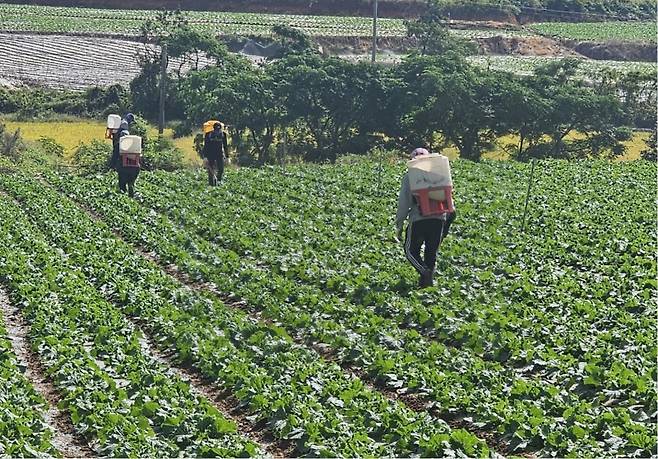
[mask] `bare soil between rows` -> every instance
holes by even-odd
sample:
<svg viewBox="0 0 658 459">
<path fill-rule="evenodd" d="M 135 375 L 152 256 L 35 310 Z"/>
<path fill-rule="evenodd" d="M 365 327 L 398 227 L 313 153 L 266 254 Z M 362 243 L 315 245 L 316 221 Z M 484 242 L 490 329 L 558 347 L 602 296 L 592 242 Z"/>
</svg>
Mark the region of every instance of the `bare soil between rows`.
<svg viewBox="0 0 658 459">
<path fill-rule="evenodd" d="M 97 457 L 96 453 L 91 449 L 81 436 L 77 434 L 67 413 L 57 407 L 63 398 L 48 376 L 45 369 L 37 355 L 32 350 L 29 343 L 28 325 L 25 321 L 18 307 L 12 304 L 5 291 L 0 286 L 0 308 L 12 347 L 19 363 L 25 367 L 24 375 L 33 386 L 48 402 L 48 409 L 44 415 L 44 420 L 53 432 L 52 444 L 67 458 L 80 458 Z"/>
<path fill-rule="evenodd" d="M 184 381 L 189 384 L 192 391 L 198 395 L 202 395 L 219 409 L 226 418 L 232 420 L 240 428 L 239 432 L 256 442 L 262 449 L 276 458 L 294 457 L 295 445 L 291 442 L 275 438 L 264 422 L 254 422 L 249 420 L 250 413 L 240 406 L 240 402 L 227 390 L 221 388 L 203 375 L 196 368 L 175 362 L 175 352 L 171 350 L 167 352 L 159 349 L 152 337 L 148 332 L 148 324 L 134 317 L 125 316 L 142 334 L 140 344 L 144 353 L 151 356 L 157 361 L 167 367 Z M 173 265 L 164 265 L 154 253 L 145 251 L 138 247 L 125 241 L 119 232 L 112 230 L 115 237 L 133 248 L 138 255 L 154 264 L 182 284 L 191 289 L 215 292 L 208 284 L 201 284 L 193 281 L 187 276 L 183 274 Z M 94 221 L 103 221 L 102 217 L 91 209 L 76 201 L 77 205 Z M 43 181 L 45 187 L 51 185 Z"/>
</svg>

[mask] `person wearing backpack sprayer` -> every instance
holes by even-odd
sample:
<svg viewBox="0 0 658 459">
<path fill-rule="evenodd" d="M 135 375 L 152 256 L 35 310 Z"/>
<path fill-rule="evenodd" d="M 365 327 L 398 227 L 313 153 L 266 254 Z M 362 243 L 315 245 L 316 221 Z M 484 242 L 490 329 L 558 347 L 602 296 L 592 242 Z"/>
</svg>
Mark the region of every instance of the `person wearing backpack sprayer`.
<svg viewBox="0 0 658 459">
<path fill-rule="evenodd" d="M 120 139 L 125 136 L 129 136 L 128 123 L 125 119 L 121 121 L 119 129 L 113 135 L 113 148 L 112 165 L 116 170 L 118 174 L 118 187 L 121 192 L 127 192 L 130 197 L 134 197 L 134 186 L 140 171 L 140 167 L 139 154 L 136 158 L 134 155 L 124 158 L 120 151 Z"/>
<path fill-rule="evenodd" d="M 213 123 L 213 130 L 204 135 L 204 144 L 202 152 L 202 156 L 205 160 L 208 173 L 208 184 L 211 186 L 216 186 L 218 181 L 222 180 L 224 169 L 224 161 L 225 157 L 228 153 L 227 137 L 220 122 Z"/>
<path fill-rule="evenodd" d="M 396 218 L 397 239 L 401 239 L 405 220 L 409 220 L 404 241 L 404 248 L 406 257 L 419 274 L 419 288 L 432 287 L 437 254 L 440 244 L 447 235 L 456 215 L 455 211 L 438 214 L 423 215 L 420 204 L 412 192 L 409 177 L 409 171 L 403 177 L 399 194 Z M 411 160 L 423 155 L 430 155 L 425 148 L 416 148 L 411 154 Z M 423 257 L 421 257 L 421 249 L 424 244 Z"/>
<path fill-rule="evenodd" d="M 121 120 L 120 124 L 119 129 L 115 130 L 109 134 L 106 138 L 111 138 L 108 136 L 111 136 L 113 147 L 113 151 L 112 156 L 110 162 L 110 168 L 113 169 L 118 170 L 118 166 L 120 161 L 119 142 L 119 138 L 125 135 L 129 135 L 128 131 L 131 124 L 135 122 L 135 116 L 131 113 L 127 113 Z M 111 115 L 116 116 L 117 120 L 119 116 Z"/>
</svg>

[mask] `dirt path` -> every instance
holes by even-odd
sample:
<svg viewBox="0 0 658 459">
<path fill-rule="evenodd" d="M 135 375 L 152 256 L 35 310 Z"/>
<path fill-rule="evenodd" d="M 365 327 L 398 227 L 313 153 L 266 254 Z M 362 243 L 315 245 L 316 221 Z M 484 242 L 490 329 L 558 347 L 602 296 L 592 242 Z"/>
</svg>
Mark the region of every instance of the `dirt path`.
<svg viewBox="0 0 658 459">
<path fill-rule="evenodd" d="M 25 376 L 39 393 L 47 400 L 49 407 L 44 416 L 46 422 L 53 432 L 52 444 L 67 458 L 81 458 L 96 457 L 97 455 L 75 431 L 72 423 L 66 412 L 58 408 L 58 403 L 62 400 L 62 396 L 50 380 L 36 353 L 31 350 L 29 343 L 28 330 L 29 326 L 25 321 L 19 309 L 11 303 L 5 291 L 0 286 L 0 307 L 11 344 L 20 364 L 26 367 Z"/>
</svg>

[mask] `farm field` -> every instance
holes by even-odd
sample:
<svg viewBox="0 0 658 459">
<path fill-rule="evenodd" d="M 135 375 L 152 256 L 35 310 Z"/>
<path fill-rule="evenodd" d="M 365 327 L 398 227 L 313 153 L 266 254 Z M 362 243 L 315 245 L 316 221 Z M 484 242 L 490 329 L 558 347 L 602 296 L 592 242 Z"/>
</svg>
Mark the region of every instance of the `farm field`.
<svg viewBox="0 0 658 459">
<path fill-rule="evenodd" d="M 2 33 L 0 37 L 0 45 L 3 51 L 0 57 L 0 77 L 8 84 L 18 85 L 27 84 L 55 88 L 78 89 L 94 86 L 107 86 L 118 83 L 126 85 L 140 72 L 136 56 L 144 46 L 132 41 L 112 39 L 100 39 L 89 37 L 52 36 L 40 35 L 12 34 Z"/>
<path fill-rule="evenodd" d="M 539 56 L 525 56 L 491 55 L 487 56 L 481 55 L 467 57 L 468 61 L 488 69 L 511 72 L 517 74 L 527 75 L 532 74 L 535 68 L 557 60 L 562 58 Z M 651 74 L 655 75 L 658 70 L 658 64 L 650 62 L 635 62 L 604 60 L 599 60 L 581 59 L 578 71 L 579 75 L 586 78 L 606 70 L 613 70 L 622 73 L 626 73 L 635 72 L 645 74 Z"/>
<path fill-rule="evenodd" d="M 137 56 L 144 53 L 144 45 L 134 41 L 106 38 L 59 35 L 40 35 L 0 33 L 0 45 L 3 49 L 3 53 L 0 57 L 0 84 L 19 87 L 24 84 L 48 87 L 48 88 L 81 90 L 95 86 L 106 86 L 117 83 L 127 85 L 139 72 Z M 521 74 L 528 74 L 537 66 L 557 58 L 534 56 L 479 55 L 469 57 L 470 61 L 488 68 L 511 71 Z M 633 62 L 603 61 L 583 59 L 580 72 L 594 72 L 609 68 L 624 72 L 634 71 L 655 73 L 657 68 L 656 63 L 644 62 Z M 404 56 L 383 50 L 378 55 L 379 62 L 392 63 L 399 62 Z M 370 60 L 370 55 L 348 54 L 339 56 L 351 60 Z M 172 58 L 172 67 L 178 67 L 178 61 Z M 462 31 L 475 34 L 479 31 Z"/>
<path fill-rule="evenodd" d="M 25 32 L 98 35 L 124 37 L 140 36 L 140 27 L 146 19 L 154 18 L 157 12 L 153 10 L 121 10 L 66 7 L 56 7 L 3 4 L 0 8 L 0 32 Z M 372 32 L 371 19 L 362 17 L 294 15 L 187 11 L 185 15 L 194 29 L 218 35 L 270 36 L 272 25 L 288 25 L 299 29 L 312 36 L 337 37 L 345 36 L 358 37 L 369 37 Z M 535 24 L 523 29 L 491 29 L 485 28 L 470 30 L 453 29 L 452 32 L 465 38 L 484 38 L 496 36 L 511 37 L 526 37 L 538 34 L 567 38 L 595 41 L 622 40 L 655 43 L 656 25 L 651 22 L 620 22 L 599 23 L 547 23 Z M 402 37 L 406 35 L 406 29 L 402 19 L 380 18 L 378 28 L 381 37 Z"/>
<path fill-rule="evenodd" d="M 41 170 L 20 172 L 5 164 L 0 175 L 0 282 L 25 319 L 40 359 L 63 394 L 73 427 L 95 451 L 110 455 L 258 456 L 267 453 L 294 455 L 402 456 L 423 455 L 650 456 L 656 454 L 656 355 L 655 164 L 649 162 L 539 161 L 526 233 L 520 231 L 529 164 L 453 161 L 458 218 L 440 253 L 436 287 L 417 292 L 416 276 L 393 237 L 393 215 L 403 165 L 391 162 L 378 163 L 347 159 L 341 165 L 229 170 L 221 187 L 207 189 L 203 172 L 141 173 L 135 200 L 114 192 L 114 174 L 83 178 Z M 236 402 L 237 421 L 170 372 L 179 366 L 192 369 Z M 156 351 L 169 358 L 155 360 Z"/>
<path fill-rule="evenodd" d="M 119 84 L 127 86 L 133 78 L 139 74 L 138 56 L 144 54 L 145 46 L 154 47 L 133 41 L 105 38 L 58 35 L 41 35 L 6 33 L 0 33 L 0 46 L 3 51 L 0 57 L 0 85 L 19 86 L 23 85 L 40 86 L 56 89 L 84 90 L 89 87 Z M 181 64 L 179 59 L 171 58 L 171 65 L 177 67 Z M 200 60 L 201 66 L 208 61 L 203 56 Z M 182 69 L 187 69 L 185 64 Z"/>
<path fill-rule="evenodd" d="M 157 10 L 120 10 L 62 7 L 53 7 L 0 4 L 0 30 L 16 32 L 39 32 L 113 35 L 122 37 L 139 36 L 141 26 L 145 20 L 156 18 Z M 249 13 L 225 13 L 188 11 L 184 14 L 193 28 L 219 35 L 270 35 L 270 30 L 273 25 L 287 25 L 298 28 L 313 36 L 367 36 L 371 34 L 372 24 L 368 18 L 352 17 L 285 15 Z M 382 18 L 379 23 L 382 36 L 405 36 L 406 30 L 402 20 Z"/>
<path fill-rule="evenodd" d="M 0 122 L 4 123 L 8 130 L 13 131 L 17 129 L 21 129 L 21 134 L 26 140 L 34 142 L 45 136 L 52 138 L 65 149 L 65 159 L 69 159 L 80 143 L 89 143 L 93 140 L 98 140 L 100 133 L 104 132 L 106 125 L 106 121 L 72 119 L 57 121 L 6 121 L 0 119 Z M 193 147 L 193 135 L 179 138 L 173 138 L 173 130 L 167 127 L 164 131 L 165 138 L 172 140 L 175 145 L 182 150 L 186 161 L 190 164 L 200 164 L 199 158 Z M 149 135 L 153 138 L 157 137 L 157 128 L 150 127 Z"/>
<path fill-rule="evenodd" d="M 585 22 L 563 23 L 556 22 L 550 23 L 539 23 L 530 25 L 530 29 L 542 34 L 559 38 L 600 42 L 603 41 L 623 41 L 642 42 L 656 44 L 657 28 L 656 22 L 642 22 L 638 21 L 628 22 L 617 21 L 613 22 L 593 22 L 589 23 Z"/>
</svg>

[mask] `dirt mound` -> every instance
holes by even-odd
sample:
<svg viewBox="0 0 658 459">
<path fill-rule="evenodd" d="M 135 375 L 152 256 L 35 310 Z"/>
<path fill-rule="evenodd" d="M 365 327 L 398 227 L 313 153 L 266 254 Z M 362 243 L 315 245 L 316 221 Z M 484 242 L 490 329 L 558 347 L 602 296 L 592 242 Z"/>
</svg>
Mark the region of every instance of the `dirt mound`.
<svg viewBox="0 0 658 459">
<path fill-rule="evenodd" d="M 483 29 L 506 30 L 521 30 L 521 27 L 515 25 L 510 23 L 491 20 L 457 20 L 453 18 L 448 21 L 448 25 L 450 29 L 467 30 L 479 30 Z"/>
<path fill-rule="evenodd" d="M 494 36 L 496 37 L 478 38 L 477 41 L 481 54 L 508 55 L 541 56 L 571 56 L 576 55 L 575 51 L 551 39 L 542 37 L 514 37 Z"/>
<path fill-rule="evenodd" d="M 562 43 L 576 52 L 590 58 L 600 60 L 635 61 L 656 62 L 657 56 L 657 50 L 656 45 L 638 43 L 616 42 L 597 43 L 595 42 L 585 42 L 573 40 L 563 40 Z"/>
<path fill-rule="evenodd" d="M 322 48 L 325 54 L 333 55 L 354 54 L 358 55 L 370 53 L 372 45 L 372 40 L 368 38 L 356 37 L 322 37 L 315 40 Z M 414 43 L 412 39 L 403 37 L 395 37 L 391 38 L 379 38 L 377 42 L 378 49 L 382 50 L 385 49 L 390 52 L 403 54 L 412 48 Z"/>
</svg>

